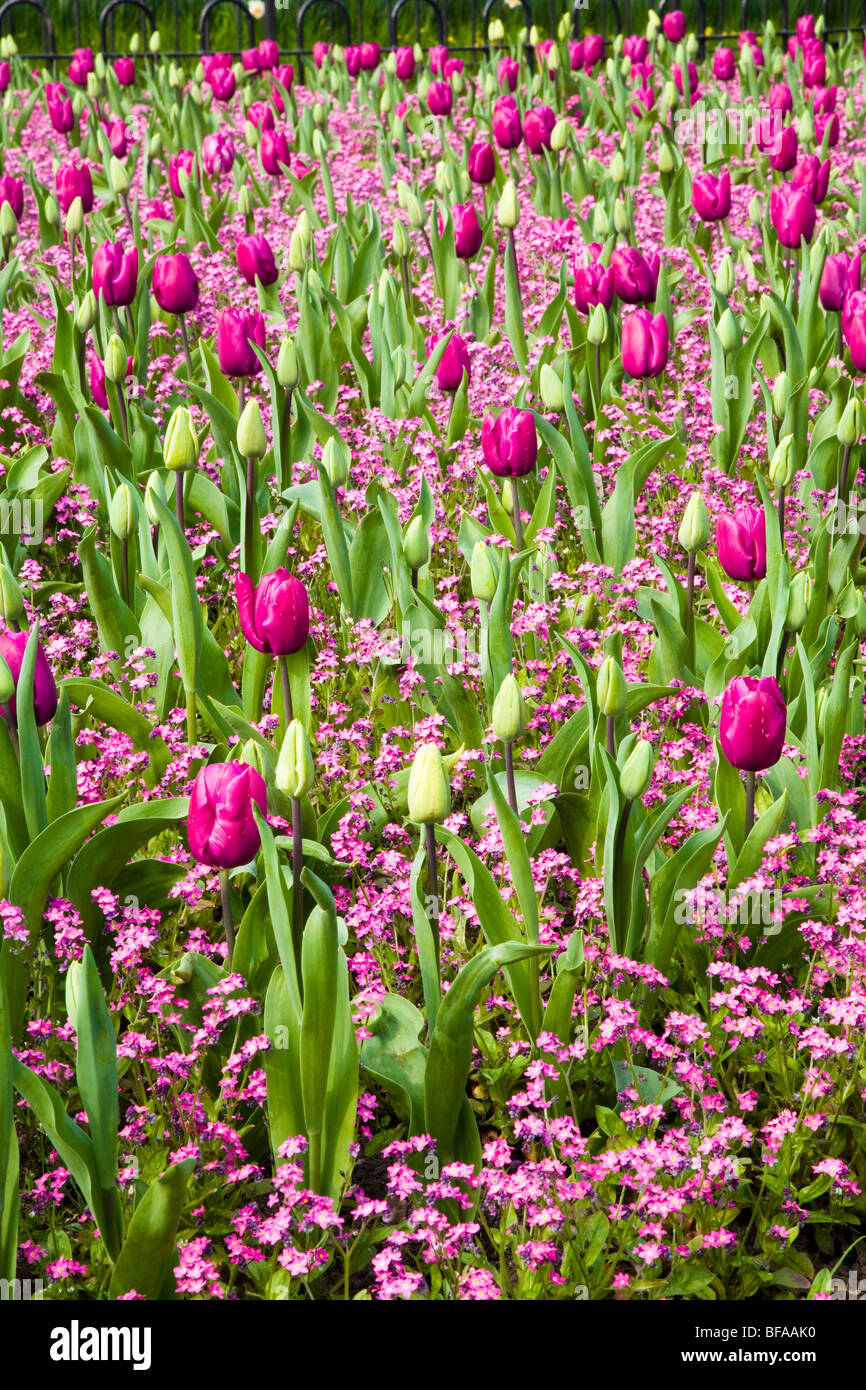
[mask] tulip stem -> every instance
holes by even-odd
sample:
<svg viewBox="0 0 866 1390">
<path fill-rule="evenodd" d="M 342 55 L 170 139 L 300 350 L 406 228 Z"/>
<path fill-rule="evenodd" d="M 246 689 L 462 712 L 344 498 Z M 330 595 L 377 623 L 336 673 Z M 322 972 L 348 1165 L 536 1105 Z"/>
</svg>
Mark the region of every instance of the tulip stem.
<svg viewBox="0 0 866 1390">
<path fill-rule="evenodd" d="M 693 550 L 688 555 L 687 567 L 686 608 L 686 631 L 690 664 L 694 667 L 694 588 L 696 564 L 696 554 Z"/>
<path fill-rule="evenodd" d="M 601 408 L 602 381 L 601 380 L 601 344 L 595 344 L 595 374 L 596 396 L 596 420 L 600 414 Z"/>
<path fill-rule="evenodd" d="M 512 479 L 512 506 L 516 545 L 518 550 L 522 550 L 524 543 L 520 505 L 518 477 Z"/>
<path fill-rule="evenodd" d="M 72 305 L 74 311 L 75 303 L 75 236 L 71 235 L 69 240 L 70 248 L 70 281 Z"/>
<path fill-rule="evenodd" d="M 606 718 L 606 748 L 608 753 L 611 757 L 615 757 L 615 717 L 609 714 Z"/>
<path fill-rule="evenodd" d="M 129 445 L 129 435 L 127 413 L 123 390 L 122 382 L 119 381 L 115 383 L 122 434 L 125 443 Z"/>
<path fill-rule="evenodd" d="M 518 810 L 514 771 L 513 742 L 509 740 L 503 740 L 507 786 L 508 800 L 512 810 L 518 815 Z"/>
<path fill-rule="evenodd" d="M 292 840 L 292 935 L 296 969 L 299 979 L 301 978 L 301 964 L 304 923 L 302 874 L 303 868 L 303 835 L 300 798 L 291 798 Z"/>
<path fill-rule="evenodd" d="M 180 314 L 179 318 L 188 371 L 188 378 L 191 383 L 193 376 L 193 370 L 189 338 L 184 314 Z"/>
<path fill-rule="evenodd" d="M 519 275 L 517 258 L 515 234 L 513 227 L 508 227 L 508 242 L 507 255 L 511 257 L 514 273 L 514 280 L 517 290 L 521 321 L 525 321 L 524 309 L 522 295 L 522 290 Z"/>
<path fill-rule="evenodd" d="M 246 491 L 245 540 L 244 568 L 249 573 L 253 574 L 253 544 L 255 525 L 256 458 L 251 455 L 247 457 Z"/>
<path fill-rule="evenodd" d="M 412 303 L 412 298 L 411 283 L 407 256 L 401 256 L 401 274 L 403 291 L 406 307 L 407 315 L 410 320 L 414 320 L 414 315 Z"/>
<path fill-rule="evenodd" d="M 432 906 L 429 913 L 433 926 L 433 932 L 435 943 L 437 967 L 439 963 L 440 944 L 439 929 L 440 909 L 437 868 L 435 826 L 432 822 L 428 822 L 425 826 L 426 849 L 427 859 L 427 887 L 428 903 L 432 898 Z"/>
<path fill-rule="evenodd" d="M 852 446 L 847 444 L 844 448 L 839 486 L 837 492 L 837 503 L 844 498 L 847 491 L 849 464 Z"/>
<path fill-rule="evenodd" d="M 648 414 L 650 411 L 650 403 L 648 383 L 647 379 L 643 377 L 642 384 L 643 402 L 645 410 Z"/>
<path fill-rule="evenodd" d="M 225 967 L 227 971 L 231 970 L 234 945 L 234 936 L 231 903 L 231 896 L 228 869 L 219 869 L 219 876 L 223 925 L 227 948 Z"/>
<path fill-rule="evenodd" d="M 127 538 L 122 538 L 121 543 L 121 596 L 124 603 L 129 607 L 130 601 L 129 564 L 129 543 Z"/>
<path fill-rule="evenodd" d="M 186 718 L 187 740 L 188 748 L 191 749 L 196 742 L 197 723 L 196 716 L 196 698 L 194 690 L 186 690 Z"/>
<path fill-rule="evenodd" d="M 279 483 L 281 493 L 292 485 L 293 473 L 293 462 L 291 454 L 292 440 L 292 389 L 287 389 L 285 395 L 280 425 L 280 448 L 281 467 Z"/>
<path fill-rule="evenodd" d="M 178 469 L 175 476 L 175 505 L 177 522 L 182 535 L 185 535 L 184 480 L 184 473 Z"/>
<path fill-rule="evenodd" d="M 747 771 L 746 776 L 746 799 L 745 822 L 745 837 L 748 838 L 754 823 L 755 800 L 756 784 L 756 773 L 753 771 Z"/>
<path fill-rule="evenodd" d="M 779 520 L 780 539 L 783 551 L 785 547 L 785 487 L 783 483 L 779 488 L 777 508 L 778 522 Z"/>
<path fill-rule="evenodd" d="M 278 658 L 278 665 L 282 690 L 284 717 L 287 731 L 293 719 L 293 708 L 290 681 L 286 656 L 281 654 Z"/>
</svg>

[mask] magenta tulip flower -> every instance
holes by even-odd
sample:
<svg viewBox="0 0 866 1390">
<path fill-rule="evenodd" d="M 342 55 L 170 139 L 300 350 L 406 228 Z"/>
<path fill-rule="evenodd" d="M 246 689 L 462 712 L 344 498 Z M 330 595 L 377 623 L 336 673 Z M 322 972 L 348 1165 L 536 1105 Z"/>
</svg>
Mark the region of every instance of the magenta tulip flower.
<svg viewBox="0 0 866 1390">
<path fill-rule="evenodd" d="M 182 150 L 169 159 L 169 182 L 172 193 L 179 198 L 183 198 L 183 192 L 180 181 L 180 173 L 184 172 L 192 182 L 196 182 L 195 161 L 195 153 L 190 150 Z"/>
<path fill-rule="evenodd" d="M 518 147 L 523 137 L 523 130 L 519 111 L 513 97 L 504 97 L 497 100 L 494 106 L 492 121 L 492 129 L 495 140 L 501 149 L 513 149 Z"/>
<path fill-rule="evenodd" d="M 379 44 L 375 42 L 363 42 L 360 46 L 360 64 L 361 70 L 368 72 L 374 71 L 379 64 L 381 57 L 381 48 Z"/>
<path fill-rule="evenodd" d="M 17 220 L 20 221 L 23 212 L 24 200 L 24 187 L 23 180 L 10 175 L 0 176 L 0 206 L 5 202 L 9 203 Z"/>
<path fill-rule="evenodd" d="M 804 190 L 788 184 L 780 184 L 772 189 L 770 201 L 770 211 L 772 223 L 781 244 L 788 248 L 799 249 L 802 238 L 809 242 L 814 232 L 816 219 L 816 208 L 809 194 Z"/>
<path fill-rule="evenodd" d="M 199 298 L 199 282 L 188 256 L 183 252 L 172 255 L 159 256 L 154 262 L 152 288 L 158 304 L 164 311 L 174 314 L 186 314 L 197 306 Z"/>
<path fill-rule="evenodd" d="M 453 101 L 453 92 L 451 86 L 445 81 L 435 81 L 429 85 L 426 98 L 429 110 L 433 116 L 443 118 L 451 112 Z"/>
<path fill-rule="evenodd" d="M 287 93 L 291 92 L 294 79 L 294 67 L 290 64 L 276 66 L 272 72 L 272 77 Z M 278 87 L 274 85 L 271 91 L 271 100 L 280 114 L 285 114 L 285 104 Z"/>
<path fill-rule="evenodd" d="M 701 94 L 699 89 L 697 68 L 693 62 L 688 61 L 687 65 L 690 105 L 694 105 L 700 100 Z M 677 65 L 672 69 L 675 84 L 680 95 L 684 97 L 684 76 L 681 67 Z"/>
<path fill-rule="evenodd" d="M 794 108 L 793 95 L 787 83 L 779 83 L 770 85 L 767 101 L 770 110 L 785 113 L 792 112 Z"/>
<path fill-rule="evenodd" d="M 796 37 L 800 44 L 804 44 L 809 40 L 815 38 L 815 19 L 813 15 L 807 15 L 798 17 L 796 21 Z"/>
<path fill-rule="evenodd" d="M 556 123 L 556 116 L 552 109 L 544 104 L 528 110 L 523 121 L 523 132 L 526 143 L 531 152 L 537 156 L 545 149 L 550 149 L 550 139 L 553 128 Z"/>
<path fill-rule="evenodd" d="M 843 335 L 849 349 L 853 366 L 859 372 L 866 372 L 866 291 L 858 290 L 845 296 L 842 308 L 842 323 Z"/>
<path fill-rule="evenodd" d="M 124 160 L 132 143 L 132 138 L 123 121 L 117 119 L 103 125 L 112 152 L 118 159 Z"/>
<path fill-rule="evenodd" d="M 190 851 L 198 862 L 220 870 L 234 869 L 252 861 L 260 846 L 260 835 L 252 810 L 254 802 L 265 815 L 267 811 L 267 787 L 260 774 L 244 761 L 206 765 L 197 775 L 190 798 L 187 828 Z"/>
<path fill-rule="evenodd" d="M 396 77 L 403 82 L 409 82 L 414 77 L 415 69 L 415 61 L 414 52 L 411 47 L 401 47 L 396 52 Z"/>
<path fill-rule="evenodd" d="M 602 266 L 598 259 L 601 248 L 596 243 L 588 247 L 588 258 L 585 264 L 579 266 L 575 255 L 573 275 L 574 281 L 574 302 L 580 313 L 588 316 L 594 306 L 600 303 L 606 308 L 611 306 L 614 295 L 614 287 L 612 271 Z"/>
<path fill-rule="evenodd" d="M 108 411 L 109 405 L 104 364 L 98 355 L 94 353 L 91 358 L 89 377 L 90 392 L 94 403 L 102 409 Z M 133 358 L 128 356 L 125 376 L 131 376 L 133 368 Z"/>
<path fill-rule="evenodd" d="M 807 104 L 814 115 L 835 113 L 837 101 L 837 88 L 834 84 L 829 87 L 815 87 L 808 92 Z"/>
<path fill-rule="evenodd" d="M 585 61 L 585 53 L 583 41 L 578 40 L 569 41 L 568 48 L 570 65 L 572 72 L 578 72 L 584 67 Z"/>
<path fill-rule="evenodd" d="M 271 176 L 280 177 L 282 173 L 281 165 L 289 167 L 291 159 L 287 136 L 281 131 L 263 129 L 261 136 L 259 150 L 260 159 L 263 170 Z"/>
<path fill-rule="evenodd" d="M 260 62 L 258 50 L 257 48 L 244 49 L 241 53 L 241 64 L 244 70 L 248 72 L 258 72 L 260 69 Z"/>
<path fill-rule="evenodd" d="M 445 393 L 455 393 L 462 383 L 464 371 L 471 380 L 471 369 L 468 349 L 465 340 L 454 331 L 435 372 L 435 379 L 440 390 Z M 442 335 L 433 335 L 427 342 L 427 355 L 429 360 Z"/>
<path fill-rule="evenodd" d="M 448 50 L 446 46 L 438 44 L 431 46 L 428 55 L 428 59 L 430 70 L 433 75 L 441 75 L 444 65 L 448 59 Z"/>
<path fill-rule="evenodd" d="M 655 90 L 650 86 L 639 86 L 634 89 L 631 110 L 638 119 L 651 110 L 655 102 Z"/>
<path fill-rule="evenodd" d="M 134 84 L 136 75 L 135 70 L 135 63 L 133 58 L 128 56 L 120 56 L 114 62 L 113 67 L 118 83 L 121 87 L 126 87 Z"/>
<path fill-rule="evenodd" d="M 315 66 L 320 70 L 329 51 L 329 44 L 323 41 L 318 41 L 313 44 L 312 54 Z"/>
<path fill-rule="evenodd" d="M 258 71 L 267 72 L 273 70 L 278 66 L 280 57 L 279 44 L 273 39 L 262 39 L 257 48 L 258 57 Z"/>
<path fill-rule="evenodd" d="M 583 42 L 584 46 L 585 61 L 588 71 L 598 62 L 603 58 L 605 42 L 603 35 L 597 34 L 585 35 Z"/>
<path fill-rule="evenodd" d="M 262 234 L 252 234 L 240 238 L 237 243 L 236 256 L 238 268 L 243 278 L 250 286 L 254 286 L 257 277 L 265 287 L 275 283 L 278 278 L 278 272 L 273 252 L 267 239 Z"/>
<path fill-rule="evenodd" d="M 512 406 L 505 409 L 496 418 L 491 414 L 486 415 L 482 425 L 481 441 L 485 463 L 497 477 L 520 478 L 531 472 L 537 462 L 537 440 L 533 413 Z"/>
<path fill-rule="evenodd" d="M 686 20 L 682 11 L 676 10 L 664 16 L 662 22 L 663 31 L 668 41 L 675 44 L 682 41 L 686 33 Z"/>
<path fill-rule="evenodd" d="M 201 62 L 204 73 L 204 80 L 209 83 L 213 70 L 220 67 L 230 69 L 233 64 L 232 54 L 223 52 L 207 55 L 202 55 Z"/>
<path fill-rule="evenodd" d="M 251 104 L 247 112 L 247 119 L 257 130 L 275 130 L 275 117 L 273 108 L 265 102 L 256 102 Z"/>
<path fill-rule="evenodd" d="M 822 203 L 828 192 L 831 167 L 829 159 L 822 163 L 817 155 L 808 155 L 802 157 L 793 170 L 790 181 L 791 186 L 802 189 L 807 192 L 815 204 Z"/>
<path fill-rule="evenodd" d="M 724 512 L 717 520 L 715 534 L 717 555 L 721 566 L 728 578 L 743 582 L 750 582 L 762 579 L 766 574 L 766 540 L 764 509 L 745 504 L 737 508 L 733 515 Z"/>
<path fill-rule="evenodd" d="M 726 168 L 717 178 L 709 173 L 694 176 L 692 183 L 692 197 L 694 209 L 702 221 L 710 222 L 720 221 L 727 217 L 731 209 L 731 193 L 730 174 Z"/>
<path fill-rule="evenodd" d="M 235 95 L 237 84 L 233 69 L 217 68 L 211 72 L 210 83 L 214 98 L 219 102 L 226 103 Z"/>
<path fill-rule="evenodd" d="M 97 247 L 93 255 L 92 272 L 92 286 L 97 299 L 101 296 L 109 307 L 130 305 L 135 297 L 138 279 L 138 248 L 134 245 L 130 251 L 125 251 L 122 242 L 106 242 Z"/>
<path fill-rule="evenodd" d="M 451 213 L 454 229 L 454 240 L 456 255 L 461 259 L 471 259 L 479 252 L 483 239 L 483 232 L 473 204 L 469 202 L 465 204 L 452 206 Z"/>
<path fill-rule="evenodd" d="M 731 48 L 720 47 L 715 50 L 713 61 L 713 72 L 716 80 L 728 82 L 732 80 L 736 73 L 736 56 Z"/>
<path fill-rule="evenodd" d="M 44 726 L 54 717 L 58 704 L 58 693 L 52 672 L 43 646 L 40 641 L 37 646 L 33 682 L 33 699 L 34 715 L 37 726 Z M 17 690 L 23 659 L 29 636 L 28 632 L 15 632 L 7 630 L 0 635 L 0 655 L 8 666 Z M 5 704 L 0 706 L 0 714 L 14 726 L 17 722 L 16 694 Z"/>
<path fill-rule="evenodd" d="M 778 172 L 787 172 L 793 169 L 797 162 L 798 144 L 796 130 L 791 126 L 781 128 L 775 137 L 768 153 L 768 161 L 771 167 Z"/>
<path fill-rule="evenodd" d="M 79 87 L 86 87 L 89 74 L 94 70 L 95 63 L 94 56 L 90 48 L 76 50 L 69 65 L 68 74 L 71 81 Z"/>
<path fill-rule="evenodd" d="M 88 214 L 93 209 L 93 189 L 90 171 L 87 164 L 67 163 L 59 166 L 56 175 L 56 194 L 61 211 L 65 216 L 76 196 L 81 198 L 83 213 Z"/>
<path fill-rule="evenodd" d="M 653 316 L 647 308 L 638 308 L 622 321 L 622 359 L 624 371 L 633 378 L 644 379 L 658 376 L 666 368 L 669 351 L 669 335 L 667 321 L 663 313 Z"/>
<path fill-rule="evenodd" d="M 462 59 L 449 57 L 443 65 L 442 70 L 443 79 L 449 81 L 454 74 L 458 73 L 462 74 L 464 70 L 464 64 Z"/>
<path fill-rule="evenodd" d="M 216 342 L 219 365 L 225 375 L 235 377 L 248 377 L 257 375 L 263 368 L 252 347 L 253 342 L 264 351 L 266 340 L 265 321 L 261 313 L 226 309 L 220 315 L 217 323 Z"/>
<path fill-rule="evenodd" d="M 9 61 L 4 61 L 0 63 L 0 94 L 5 93 L 9 87 L 11 80 L 11 67 Z"/>
<path fill-rule="evenodd" d="M 765 770 L 775 765 L 781 756 L 784 744 L 787 720 L 787 706 L 775 678 L 740 676 L 733 679 L 723 694 L 720 725 L 720 742 L 726 758 L 733 767 L 750 772 Z"/>
<path fill-rule="evenodd" d="M 495 154 L 492 146 L 485 141 L 477 141 L 470 148 L 468 158 L 468 171 L 471 182 L 481 185 L 487 185 L 495 179 L 496 167 Z"/>
<path fill-rule="evenodd" d="M 610 256 L 610 267 L 615 295 L 625 304 L 643 304 L 655 301 L 660 262 L 657 254 L 649 264 L 638 249 L 629 246 L 615 249 Z"/>
<path fill-rule="evenodd" d="M 834 113 L 824 115 L 815 115 L 814 120 L 815 138 L 818 145 L 823 145 L 826 136 L 827 148 L 834 148 L 838 145 L 841 131 L 840 121 L 838 115 Z"/>
<path fill-rule="evenodd" d="M 310 623 L 308 598 L 305 586 L 284 568 L 263 575 L 257 587 L 249 575 L 241 573 L 236 576 L 236 597 L 241 627 L 245 638 L 257 651 L 277 657 L 284 657 L 300 651 L 308 640 Z"/>
<path fill-rule="evenodd" d="M 826 81 L 826 57 L 820 45 L 812 51 L 804 49 L 803 83 L 805 88 L 823 86 Z"/>
<path fill-rule="evenodd" d="M 497 82 L 500 88 L 507 87 L 512 94 L 516 89 L 519 78 L 519 61 L 506 56 L 499 60 L 497 67 Z"/>
<path fill-rule="evenodd" d="M 227 174 L 232 169 L 235 159 L 235 147 L 231 135 L 224 130 L 206 135 L 202 142 L 202 162 L 205 172 L 212 177 Z"/>
<path fill-rule="evenodd" d="M 57 134 L 68 134 L 76 127 L 76 120 L 71 99 L 56 98 L 48 101 L 48 113 L 52 128 Z"/>
<path fill-rule="evenodd" d="M 849 259 L 845 252 L 827 256 L 822 273 L 819 289 L 819 297 L 823 308 L 829 312 L 840 312 L 847 295 L 860 291 L 861 281 L 861 257 L 858 253 Z"/>
</svg>

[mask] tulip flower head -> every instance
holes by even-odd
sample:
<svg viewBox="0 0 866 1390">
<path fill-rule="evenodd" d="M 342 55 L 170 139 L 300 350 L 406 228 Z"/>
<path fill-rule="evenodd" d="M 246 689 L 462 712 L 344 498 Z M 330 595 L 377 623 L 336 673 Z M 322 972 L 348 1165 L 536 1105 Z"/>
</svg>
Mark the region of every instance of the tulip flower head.
<svg viewBox="0 0 866 1390">
<path fill-rule="evenodd" d="M 639 308 L 623 320 L 622 337 L 622 359 L 624 371 L 632 377 L 641 379 L 652 378 L 663 372 L 667 364 L 669 349 L 669 336 L 667 320 L 663 314 L 653 315 L 645 308 Z"/>
<path fill-rule="evenodd" d="M 695 210 L 702 221 L 713 222 L 725 219 L 731 211 L 731 188 L 729 171 L 725 170 L 717 178 L 708 172 L 695 176 L 692 181 L 692 197 Z"/>
<path fill-rule="evenodd" d="M 842 309 L 846 296 L 860 290 L 861 280 L 861 258 L 859 252 L 850 258 L 843 252 L 826 256 L 819 288 L 819 296 L 822 307 L 829 312 L 838 312 Z"/>
<path fill-rule="evenodd" d="M 645 304 L 655 301 L 660 263 L 658 255 L 654 256 L 652 262 L 648 262 L 636 248 L 628 246 L 613 250 L 610 259 L 610 268 L 615 295 L 625 304 Z"/>
<path fill-rule="evenodd" d="M 257 651 L 278 657 L 290 655 L 304 648 L 309 634 L 309 605 L 305 586 L 283 567 L 273 572 L 263 575 L 257 587 L 248 575 L 241 573 L 236 576 L 236 596 L 240 621 L 245 638 Z"/>
<path fill-rule="evenodd" d="M 122 242 L 106 242 L 97 247 L 93 255 L 92 286 L 97 299 L 101 296 L 109 307 L 130 305 L 135 297 L 138 278 L 138 248 L 134 245 L 130 251 L 125 251 Z"/>
<path fill-rule="evenodd" d="M 187 828 L 190 851 L 197 861 L 216 869 L 233 869 L 248 863 L 254 858 L 260 846 L 260 835 L 252 810 L 254 802 L 265 815 L 267 811 L 267 794 L 265 782 L 259 773 L 244 761 L 206 765 L 197 775 L 190 798 Z"/>
<path fill-rule="evenodd" d="M 275 283 L 278 278 L 278 272 L 273 253 L 269 243 L 263 235 L 253 234 L 239 238 L 237 243 L 236 256 L 239 271 L 247 284 L 254 286 L 257 278 L 265 287 Z"/>
<path fill-rule="evenodd" d="M 859 372 L 866 372 L 866 291 L 857 290 L 846 295 L 842 308 L 842 328 L 845 341 L 849 349 L 853 366 Z"/>
<path fill-rule="evenodd" d="M 462 383 L 464 371 L 471 380 L 471 368 L 468 348 L 464 339 L 454 331 L 435 371 L 435 379 L 440 390 L 446 393 L 456 392 Z M 427 354 L 429 359 L 440 340 L 439 336 L 434 335 L 427 341 Z"/>
<path fill-rule="evenodd" d="M 217 325 L 216 340 L 217 353 L 221 370 L 230 377 L 248 377 L 257 375 L 263 368 L 252 347 L 254 342 L 264 351 L 266 339 L 266 330 L 264 317 L 260 312 L 225 309 L 220 314 Z"/>
<path fill-rule="evenodd" d="M 33 680 L 33 703 L 35 722 L 40 727 L 46 724 L 54 717 L 58 704 L 58 692 L 44 648 L 40 641 L 37 646 Z M 17 691 L 24 655 L 30 634 L 26 632 L 15 632 L 7 630 L 0 635 L 0 655 L 9 668 Z M 7 703 L 0 705 L 0 715 L 15 726 L 17 722 L 16 696 L 14 694 Z"/>
<path fill-rule="evenodd" d="M 532 413 L 512 406 L 507 408 L 496 417 L 488 413 L 482 424 L 482 448 L 486 464 L 496 476 L 512 478 L 525 476 L 536 466 L 538 446 L 534 419 Z"/>
<path fill-rule="evenodd" d="M 773 767 L 781 757 L 787 724 L 787 706 L 775 678 L 742 676 L 731 681 L 723 695 L 720 726 L 720 739 L 723 752 L 731 765 L 743 771 L 756 772 Z"/>
<path fill-rule="evenodd" d="M 188 256 L 181 252 L 176 254 L 157 257 L 153 267 L 153 293 L 160 307 L 166 312 L 174 314 L 185 314 L 195 308 L 199 299 L 199 283 Z"/>
<path fill-rule="evenodd" d="M 726 575 L 731 579 L 743 582 L 752 582 L 764 578 L 767 569 L 765 517 L 764 509 L 745 504 L 735 510 L 733 514 L 722 514 L 716 524 L 716 548 L 719 562 Z"/>
<path fill-rule="evenodd" d="M 802 240 L 810 241 L 814 232 L 816 220 L 816 209 L 811 197 L 804 189 L 795 187 L 790 184 L 781 184 L 773 187 L 770 200 L 770 211 L 772 223 L 781 244 L 789 249 L 799 249 Z"/>
</svg>

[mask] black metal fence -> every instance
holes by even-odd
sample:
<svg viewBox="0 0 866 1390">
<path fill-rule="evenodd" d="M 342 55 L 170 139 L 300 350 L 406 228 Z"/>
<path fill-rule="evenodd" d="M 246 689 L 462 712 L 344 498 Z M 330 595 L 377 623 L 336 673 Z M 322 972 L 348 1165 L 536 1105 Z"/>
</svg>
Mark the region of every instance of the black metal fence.
<svg viewBox="0 0 866 1390">
<path fill-rule="evenodd" d="M 264 36 L 278 42 L 282 56 L 301 60 L 311 54 L 311 26 L 329 41 L 347 45 L 386 38 L 388 48 L 417 43 L 432 25 L 439 42 L 445 43 L 448 30 L 448 0 L 396 0 L 387 12 L 387 36 L 381 33 L 377 12 L 375 29 L 365 17 L 365 0 L 301 0 L 294 23 L 289 14 L 289 0 L 264 0 Z M 216 18 L 234 17 L 235 40 L 233 53 L 255 44 L 255 23 L 246 0 L 206 0 L 198 21 L 199 49 L 194 52 L 180 49 L 180 6 L 185 0 L 172 0 L 173 49 L 162 51 L 168 58 L 188 58 L 212 51 L 211 36 Z M 5 0 L 0 5 L 0 36 L 14 32 L 14 20 L 27 16 L 41 27 L 43 49 L 22 56 L 45 62 L 72 57 L 57 50 L 50 0 Z M 116 20 L 134 21 L 145 44 L 158 26 L 154 11 L 145 0 L 108 0 L 99 18 L 99 46 L 106 58 L 128 50 L 116 47 Z M 684 4 L 689 29 L 697 34 L 702 53 L 708 45 L 734 41 L 739 30 L 731 29 L 731 0 L 698 0 L 695 5 Z M 866 33 L 866 0 L 854 5 L 850 0 L 823 0 L 820 5 L 806 4 L 807 11 L 823 16 L 828 39 L 852 31 Z M 449 45 L 451 52 L 490 55 L 489 31 L 492 20 L 508 12 L 502 0 L 471 0 L 468 43 Z M 741 29 L 761 28 L 770 16 L 784 40 L 794 31 L 789 0 L 737 1 Z M 632 0 L 593 0 L 590 29 L 609 38 L 614 34 L 631 32 Z M 571 10 L 572 37 L 581 37 L 590 0 L 578 0 Z M 81 0 L 72 0 L 76 45 L 92 41 L 92 35 L 82 33 Z M 563 13 L 562 0 L 549 0 L 549 36 L 555 35 Z M 528 0 L 516 0 L 526 26 L 537 21 Z M 682 7 L 683 0 L 658 0 L 654 7 L 660 13 Z M 641 29 L 646 5 L 640 5 Z"/>
</svg>

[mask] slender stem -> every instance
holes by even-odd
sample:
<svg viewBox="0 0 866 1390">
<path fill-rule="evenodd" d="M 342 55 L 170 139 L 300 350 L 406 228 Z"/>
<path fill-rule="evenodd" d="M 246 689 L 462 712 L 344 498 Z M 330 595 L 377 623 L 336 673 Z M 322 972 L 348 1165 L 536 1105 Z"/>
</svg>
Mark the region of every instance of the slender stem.
<svg viewBox="0 0 866 1390">
<path fill-rule="evenodd" d="M 687 599 L 686 616 L 686 631 L 690 662 L 694 666 L 694 587 L 696 563 L 696 553 L 692 551 L 688 553 L 687 572 L 687 582 L 686 595 Z"/>
<path fill-rule="evenodd" d="M 304 924 L 302 872 L 303 868 L 303 838 L 301 808 L 300 798 L 292 798 L 291 805 L 292 833 L 292 936 L 296 970 L 300 981 L 301 977 L 301 961 Z"/>
<path fill-rule="evenodd" d="M 254 511 L 255 505 L 256 475 L 256 459 L 250 455 L 247 459 L 246 492 L 246 532 L 245 567 L 248 573 L 252 573 L 253 538 L 255 523 Z"/>
<path fill-rule="evenodd" d="M 427 885 L 428 901 L 431 897 L 434 902 L 430 916 L 433 926 L 437 963 L 439 963 L 439 952 L 440 948 L 439 933 L 440 903 L 439 899 L 436 848 L 435 827 L 433 823 L 428 823 L 425 828 L 427 863 Z"/>
<path fill-rule="evenodd" d="M 130 603 L 129 562 L 129 544 L 127 538 L 122 538 L 121 543 L 121 594 L 123 601 L 128 607 Z"/>
<path fill-rule="evenodd" d="M 746 775 L 746 800 L 745 823 L 745 837 L 747 838 L 752 828 L 754 821 L 756 782 L 756 773 L 753 771 L 748 771 Z"/>
<path fill-rule="evenodd" d="M 279 483 L 281 493 L 291 486 L 293 478 L 292 441 L 292 390 L 288 389 L 285 394 L 280 422 L 281 464 Z"/>
<path fill-rule="evenodd" d="M 518 477 L 514 477 L 511 481 L 512 485 L 512 501 L 513 519 L 517 549 L 522 551 L 524 544 L 520 506 Z"/>
<path fill-rule="evenodd" d="M 781 543 L 783 551 L 785 547 L 785 487 L 783 483 L 779 489 L 777 508 Z"/>
<path fill-rule="evenodd" d="M 845 496 L 847 489 L 849 464 L 852 446 L 847 444 L 844 448 L 842 461 L 840 479 L 837 494 L 837 503 Z"/>
<path fill-rule="evenodd" d="M 123 438 L 126 444 L 129 445 L 129 434 L 127 412 L 124 395 L 122 382 L 118 381 L 115 384 Z"/>
<path fill-rule="evenodd" d="M 631 799 L 626 799 L 618 824 L 614 852 L 614 934 L 616 938 L 611 944 L 615 951 L 624 951 L 629 943 L 621 938 L 620 931 L 625 914 L 623 910 L 623 894 L 626 886 L 622 869 L 626 831 L 633 803 Z"/>
<path fill-rule="evenodd" d="M 412 298 L 411 283 L 408 262 L 408 257 L 404 256 L 401 259 L 401 269 L 402 285 L 407 314 L 411 321 L 414 317 L 412 302 Z"/>
<path fill-rule="evenodd" d="M 514 278 L 518 293 L 518 300 L 520 307 L 521 320 L 525 322 L 525 318 L 521 287 L 519 275 L 516 248 L 515 234 L 513 226 L 508 229 L 508 253 L 512 258 L 514 270 Z"/>
<path fill-rule="evenodd" d="M 70 248 L 70 281 L 72 304 L 74 310 L 75 302 L 75 237 L 71 235 L 69 240 Z"/>
<path fill-rule="evenodd" d="M 293 708 L 289 675 L 286 656 L 281 654 L 278 658 L 278 665 L 282 690 L 284 717 L 287 730 L 293 719 Z"/>
<path fill-rule="evenodd" d="M 647 378 L 643 378 L 642 383 L 643 404 L 646 412 L 649 413 L 650 409 L 650 403 L 648 382 Z"/>
<path fill-rule="evenodd" d="M 513 742 L 505 739 L 503 743 L 507 785 L 508 801 L 515 815 L 519 815 L 517 801 L 514 771 Z"/>
<path fill-rule="evenodd" d="M 596 397 L 596 415 L 600 414 L 601 406 L 601 391 L 602 387 L 601 376 L 601 344 L 595 344 L 595 375 Z"/>
<path fill-rule="evenodd" d="M 227 971 L 231 970 L 234 945 L 234 937 L 228 869 L 220 869 L 219 874 L 223 924 L 227 948 L 227 953 L 225 963 L 225 967 Z"/>
<path fill-rule="evenodd" d="M 185 534 L 184 482 L 184 473 L 177 470 L 175 480 L 175 501 L 177 522 L 182 534 Z"/>
<path fill-rule="evenodd" d="M 179 318 L 188 371 L 188 378 L 191 382 L 193 378 L 193 369 L 189 339 L 185 315 L 180 313 Z"/>
<path fill-rule="evenodd" d="M 615 728 L 614 730 L 615 721 L 614 716 L 608 715 L 606 718 L 606 746 L 608 754 L 612 757 L 615 757 Z"/>
</svg>

